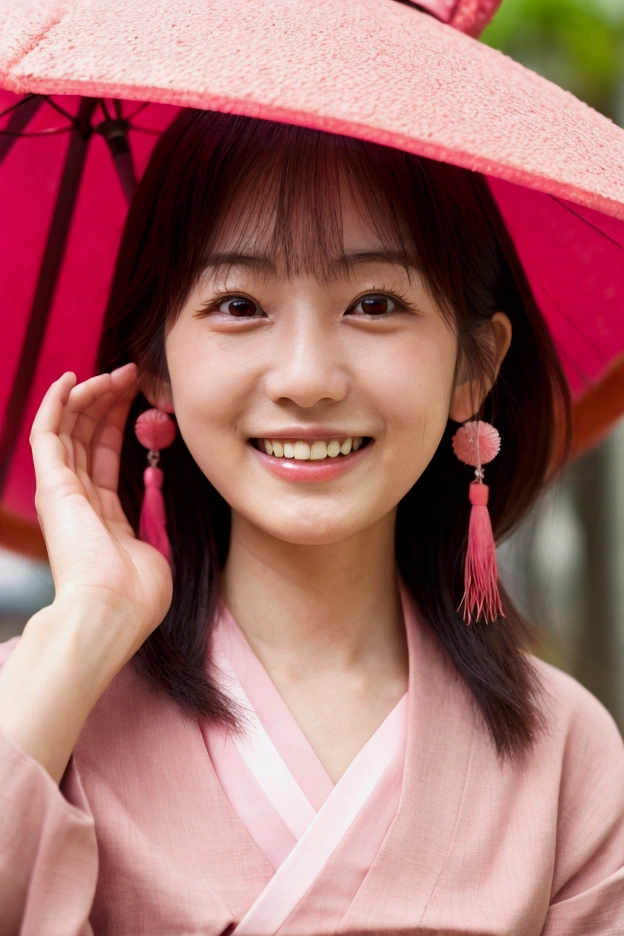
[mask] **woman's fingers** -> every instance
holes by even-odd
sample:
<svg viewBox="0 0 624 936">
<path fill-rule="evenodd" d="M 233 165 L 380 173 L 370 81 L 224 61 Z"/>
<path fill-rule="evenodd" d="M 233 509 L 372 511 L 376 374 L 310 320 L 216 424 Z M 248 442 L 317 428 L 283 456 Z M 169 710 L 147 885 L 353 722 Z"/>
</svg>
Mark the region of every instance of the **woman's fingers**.
<svg viewBox="0 0 624 936">
<path fill-rule="evenodd" d="M 53 480 L 50 473 L 53 469 L 62 467 L 77 476 L 86 492 L 92 496 L 93 488 L 91 479 L 92 439 L 105 423 L 112 411 L 117 421 L 119 411 L 125 408 L 126 416 L 131 400 L 137 393 L 136 365 L 128 364 L 110 373 L 98 375 L 76 385 L 76 374 L 68 372 L 52 384 L 43 399 L 34 421 L 31 433 L 31 442 L 38 482 L 40 490 L 46 482 L 59 483 L 59 479 Z"/>
<path fill-rule="evenodd" d="M 66 433 L 81 442 L 84 446 L 88 446 L 99 421 L 116 399 L 129 387 L 136 383 L 136 365 L 131 363 L 110 373 L 97 375 L 74 387 L 69 396 L 60 429 L 60 433 Z"/>
<path fill-rule="evenodd" d="M 70 393 L 76 382 L 76 375 L 72 372 L 65 372 L 62 376 L 52 383 L 45 394 L 39 407 L 31 428 L 31 441 L 34 434 L 42 432 L 51 431 L 58 433 L 63 415 Z"/>
<path fill-rule="evenodd" d="M 77 379 L 73 372 L 67 372 L 50 386 L 41 403 L 33 422 L 29 439 L 31 446 L 38 485 L 43 485 L 53 471 L 68 467 L 68 459 L 66 450 L 58 434 L 70 392 Z"/>
<path fill-rule="evenodd" d="M 100 488 L 117 493 L 121 452 L 124 433 L 130 407 L 137 392 L 137 387 L 131 386 L 111 405 L 106 414 L 106 418 L 101 420 L 92 440 L 91 453 L 92 463 L 91 474 L 94 484 Z"/>
<path fill-rule="evenodd" d="M 108 413 L 126 391 L 133 390 L 136 394 L 136 366 L 132 362 L 112 372 L 95 376 L 73 388 L 70 394 L 62 421 L 59 434 L 67 448 L 71 450 L 74 470 L 82 477 L 90 478 L 92 473 L 91 457 L 92 442 L 95 434 L 108 417 Z"/>
<path fill-rule="evenodd" d="M 88 433 L 84 424 L 91 421 L 88 416 L 86 420 L 81 418 L 87 411 L 107 406 L 110 392 L 110 374 L 98 375 L 78 384 L 72 389 L 65 407 L 59 428 L 59 436 L 66 448 L 70 465 L 73 471 L 83 469 L 88 471 L 88 462 L 85 447 L 88 443 Z M 80 438 L 82 422 L 83 443 Z"/>
</svg>

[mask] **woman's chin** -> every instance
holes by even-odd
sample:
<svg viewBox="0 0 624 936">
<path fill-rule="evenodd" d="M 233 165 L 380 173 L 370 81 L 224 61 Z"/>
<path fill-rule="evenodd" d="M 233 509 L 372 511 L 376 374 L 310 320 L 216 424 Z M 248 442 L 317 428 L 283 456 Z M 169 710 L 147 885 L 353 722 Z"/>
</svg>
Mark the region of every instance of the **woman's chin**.
<svg viewBox="0 0 624 936">
<path fill-rule="evenodd" d="M 316 547 L 333 545 L 364 533 L 378 523 L 381 515 L 379 511 L 369 514 L 360 510 L 354 511 L 352 517 L 342 512 L 333 511 L 329 516 L 324 516 L 322 510 L 310 511 L 307 517 L 300 512 L 296 518 L 290 513 L 280 516 L 280 511 L 276 504 L 276 509 L 268 515 L 247 516 L 247 522 L 252 524 L 260 534 L 292 545 Z"/>
</svg>

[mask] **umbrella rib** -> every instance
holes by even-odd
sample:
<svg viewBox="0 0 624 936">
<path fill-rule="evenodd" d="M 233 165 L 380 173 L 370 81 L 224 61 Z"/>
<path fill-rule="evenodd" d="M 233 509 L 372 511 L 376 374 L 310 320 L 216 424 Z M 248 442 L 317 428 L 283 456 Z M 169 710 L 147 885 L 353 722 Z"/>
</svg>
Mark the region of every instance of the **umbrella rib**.
<svg viewBox="0 0 624 936">
<path fill-rule="evenodd" d="M 0 136 L 4 136 L 18 138 L 39 138 L 62 134 L 70 132 L 72 128 L 69 126 L 66 127 L 56 128 L 48 128 L 40 131 L 26 132 L 17 132 L 13 133 L 6 130 L 0 130 Z"/>
<path fill-rule="evenodd" d="M 548 288 L 542 283 L 538 277 L 532 275 L 532 281 L 537 284 L 542 291 L 550 300 L 559 313 L 561 317 L 567 324 L 571 331 L 576 333 L 592 350 L 598 362 L 602 363 L 604 356 L 602 349 L 595 343 L 589 331 L 582 328 L 574 316 L 569 314 L 561 303 L 556 299 Z M 582 373 L 579 368 L 579 373 Z"/>
<path fill-rule="evenodd" d="M 113 102 L 116 114 L 116 119 L 111 118 L 106 108 L 104 100 L 100 99 L 100 106 L 106 118 L 94 128 L 96 132 L 102 135 L 108 147 L 126 200 L 130 205 L 138 184 L 135 171 L 128 135 L 129 124 L 122 116 L 121 102 L 117 100 Z"/>
<path fill-rule="evenodd" d="M 141 112 L 148 106 L 150 102 L 143 102 L 138 108 L 134 110 L 131 114 L 127 115 L 126 120 L 130 121 Z"/>
<path fill-rule="evenodd" d="M 129 124 L 129 129 L 133 130 L 133 131 L 146 133 L 154 135 L 162 135 L 162 129 L 151 128 L 136 126 L 132 124 Z"/>
<path fill-rule="evenodd" d="M 25 336 L 0 439 L 0 493 L 4 488 L 9 472 L 12 458 L 24 417 L 29 394 L 35 373 L 54 297 L 55 290 L 66 248 L 69 232 L 83 172 L 90 138 L 90 120 L 97 102 L 95 98 L 83 98 L 80 104 L 77 121 L 72 131 L 51 221 Z"/>
<path fill-rule="evenodd" d="M 15 110 L 23 107 L 26 103 L 34 98 L 40 97 L 38 94 L 32 93 L 28 93 L 23 95 L 19 100 L 15 102 L 0 113 L 0 118 L 4 117 L 8 114 Z"/>
<path fill-rule="evenodd" d="M 75 118 L 67 111 L 59 105 L 49 96 L 45 96 L 45 99 L 48 104 L 63 116 L 71 122 L 73 122 Z"/>
<path fill-rule="evenodd" d="M 550 194 L 550 197 L 579 220 L 590 227 L 599 234 L 608 240 L 620 249 L 624 249 L 624 245 L 620 243 L 595 225 L 590 222 L 555 195 Z"/>
<path fill-rule="evenodd" d="M 0 164 L 9 153 L 21 131 L 26 127 L 40 107 L 43 102 L 43 98 L 38 95 L 33 95 L 21 102 L 19 102 L 19 106 L 15 105 L 5 128 L 3 128 L 3 136 L 0 140 Z"/>
</svg>

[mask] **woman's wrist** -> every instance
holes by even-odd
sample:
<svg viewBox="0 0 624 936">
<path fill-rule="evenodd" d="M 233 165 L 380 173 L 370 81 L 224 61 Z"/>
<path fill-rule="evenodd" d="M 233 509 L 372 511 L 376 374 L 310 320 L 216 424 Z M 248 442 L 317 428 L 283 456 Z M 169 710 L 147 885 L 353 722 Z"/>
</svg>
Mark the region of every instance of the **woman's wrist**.
<svg viewBox="0 0 624 936">
<path fill-rule="evenodd" d="M 135 631 L 131 609 L 108 600 L 90 600 L 88 596 L 75 594 L 63 596 L 31 617 L 25 627 L 20 643 L 26 640 L 31 641 L 43 651 L 54 654 L 73 664 L 72 671 L 77 681 L 84 680 L 85 688 L 91 687 L 97 698 L 109 682 L 136 650 Z"/>
<path fill-rule="evenodd" d="M 121 621 L 115 618 L 106 606 L 94 603 L 92 607 L 56 602 L 40 611 L 29 620 L 19 643 L 0 673 L 0 729 L 27 754 L 39 762 L 58 784 L 62 776 L 79 735 L 91 710 L 104 690 L 132 654 Z"/>
</svg>

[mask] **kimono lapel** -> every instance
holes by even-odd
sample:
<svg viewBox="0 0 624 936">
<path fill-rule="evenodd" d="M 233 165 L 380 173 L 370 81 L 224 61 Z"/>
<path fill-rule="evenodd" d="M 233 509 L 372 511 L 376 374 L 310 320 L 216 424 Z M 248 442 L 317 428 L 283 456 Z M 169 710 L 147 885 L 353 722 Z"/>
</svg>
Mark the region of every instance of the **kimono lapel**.
<svg viewBox="0 0 624 936">
<path fill-rule="evenodd" d="M 218 653 L 213 655 L 214 672 L 219 672 L 218 682 L 236 706 L 244 726 L 244 732 L 236 735 L 202 724 L 202 730 L 211 761 L 225 793 L 234 810 L 275 870 L 280 867 L 316 816 L 316 811 L 295 779 L 259 718 L 225 656 Z"/>
<path fill-rule="evenodd" d="M 475 720 L 468 693 L 428 627 L 421 619 L 414 600 L 402 581 L 400 585 L 405 618 L 410 659 L 409 694 L 409 718 L 403 782 L 398 809 L 385 840 L 356 896 L 338 929 L 340 933 L 367 932 L 372 919 L 384 921 L 384 932 L 402 932 L 417 929 L 424 916 L 449 852 L 467 778 L 475 728 Z"/>
<path fill-rule="evenodd" d="M 245 704 L 250 703 L 253 710 L 250 714 L 251 720 L 262 725 L 269 736 L 275 751 L 288 766 L 289 771 L 310 805 L 317 811 L 335 786 L 308 740 L 302 731 L 261 662 L 254 652 L 227 608 L 222 607 L 212 635 L 210 656 L 214 678 L 218 680 L 225 674 L 216 662 L 225 660 L 226 679 L 232 680 L 232 671 L 239 684 L 238 691 L 246 696 Z M 304 812 L 310 808 L 301 803 L 301 808 Z"/>
<path fill-rule="evenodd" d="M 375 734 L 358 754 L 284 862 L 234 931 L 239 936 L 273 936 L 298 906 L 351 828 L 387 770 L 402 750 L 404 744 L 407 713 L 407 698 L 403 697 Z"/>
<path fill-rule="evenodd" d="M 317 809 L 313 807 L 280 755 L 245 691 L 249 686 L 253 693 L 254 681 L 247 678 L 257 661 L 226 611 L 215 632 L 212 655 L 213 673 L 224 690 L 236 704 L 245 727 L 245 732 L 232 738 L 213 731 L 206 733 L 206 742 L 218 775 L 222 778 L 227 795 L 250 833 L 270 860 L 274 861 L 283 824 L 288 828 L 293 837 L 288 853 L 276 864 L 276 873 L 233 932 L 240 936 L 271 936 L 276 933 L 301 902 L 342 843 L 384 778 L 386 784 L 385 795 L 399 791 L 407 723 L 407 693 L 399 702 L 359 753 L 338 783 L 328 793 Z M 379 823 L 369 818 L 368 825 L 374 854 L 386 829 L 384 816 Z M 275 721 L 282 721 L 280 707 L 285 708 L 285 703 L 273 701 L 272 710 Z M 238 794 L 246 785 L 249 798 L 256 801 L 255 811 Z M 247 786 L 249 774 L 256 781 L 256 788 Z M 305 752 L 311 767 L 316 754 Z M 256 692 L 256 701 L 259 706 L 267 702 Z M 269 694 L 272 688 L 265 677 L 264 688 Z M 234 666 L 245 681 L 244 687 L 238 679 Z M 269 809 L 261 807 L 265 799 Z M 267 820 L 268 812 L 276 814 Z M 396 762 L 400 754 L 400 767 Z"/>
</svg>

